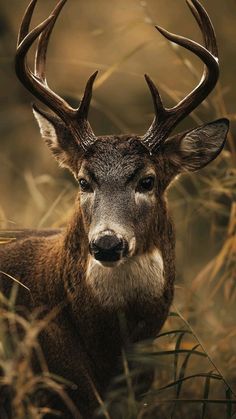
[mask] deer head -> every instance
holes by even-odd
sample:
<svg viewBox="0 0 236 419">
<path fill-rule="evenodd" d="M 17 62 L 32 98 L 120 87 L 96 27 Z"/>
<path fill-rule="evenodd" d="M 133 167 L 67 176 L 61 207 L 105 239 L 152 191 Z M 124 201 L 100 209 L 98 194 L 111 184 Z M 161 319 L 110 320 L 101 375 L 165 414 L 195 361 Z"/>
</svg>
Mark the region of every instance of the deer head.
<svg viewBox="0 0 236 419">
<path fill-rule="evenodd" d="M 162 233 L 166 212 L 164 193 L 168 185 L 178 173 L 200 169 L 216 158 L 224 146 L 229 124 L 228 119 L 221 119 L 170 137 L 171 132 L 176 125 L 193 111 L 209 94 L 215 86 L 219 75 L 218 53 L 214 29 L 207 13 L 197 0 L 187 0 L 188 5 L 198 24 L 202 33 L 205 45 L 203 46 L 189 39 L 173 34 L 158 26 L 155 28 L 167 39 L 189 50 L 202 60 L 204 67 L 203 77 L 197 87 L 175 106 L 168 109 L 164 107 L 160 94 L 152 80 L 145 74 L 145 78 L 151 93 L 154 105 L 155 117 L 150 127 L 143 136 L 135 135 L 106 136 L 96 137 L 87 119 L 96 72 L 88 80 L 79 108 L 75 109 L 48 87 L 45 74 L 46 56 L 49 38 L 55 23 L 66 1 L 61 0 L 48 18 L 30 32 L 29 26 L 37 0 L 32 0 L 25 13 L 19 33 L 15 65 L 18 78 L 31 93 L 51 110 L 53 114 L 48 113 L 34 105 L 33 112 L 39 124 L 42 136 L 61 166 L 65 166 L 73 173 L 79 184 L 79 207 L 91 254 L 97 260 L 105 266 L 114 266 L 136 255 L 150 251 L 154 246 L 158 246 L 158 240 Z M 38 39 L 34 71 L 29 68 L 26 61 L 27 53 L 36 39 Z"/>
</svg>

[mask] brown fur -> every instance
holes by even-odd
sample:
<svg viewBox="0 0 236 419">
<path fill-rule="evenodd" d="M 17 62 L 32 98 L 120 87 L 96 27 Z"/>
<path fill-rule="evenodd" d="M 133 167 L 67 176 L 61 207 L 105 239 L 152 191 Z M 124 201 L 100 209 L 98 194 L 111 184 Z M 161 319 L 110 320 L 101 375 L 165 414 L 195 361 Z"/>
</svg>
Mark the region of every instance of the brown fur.
<svg viewBox="0 0 236 419">
<path fill-rule="evenodd" d="M 65 1 L 60 1 L 48 19 L 34 30 L 28 33 L 28 28 L 36 2 L 32 0 L 21 23 L 15 63 L 16 73 L 26 88 L 57 114 L 51 115 L 34 106 L 33 111 L 39 125 L 42 136 L 61 166 L 68 168 L 79 182 L 80 189 L 73 216 L 64 232 L 32 232 L 28 238 L 24 232 L 18 236 L 19 240 L 0 246 L 0 287 L 7 295 L 12 286 L 8 275 L 18 278 L 30 291 L 20 286 L 17 303 L 33 310 L 43 306 L 46 314 L 58 306 L 62 307 L 58 315 L 41 333 L 40 340 L 50 371 L 76 383 L 77 389 L 67 391 L 84 418 L 91 419 L 98 404 L 94 392 L 94 386 L 103 398 L 114 375 L 121 371 L 120 359 L 122 348 L 146 338 L 154 338 L 164 323 L 172 300 L 175 271 L 174 250 L 175 243 L 172 223 L 166 205 L 165 192 L 167 187 L 177 174 L 183 171 L 194 171 L 206 165 L 217 156 L 223 147 L 228 129 L 228 120 L 222 119 L 168 139 L 168 135 L 174 126 L 194 109 L 212 90 L 218 78 L 218 62 L 215 58 L 216 52 L 216 42 L 213 29 L 202 6 L 196 1 L 190 4 L 210 49 L 203 56 L 201 47 L 189 40 L 181 41 L 180 37 L 171 35 L 159 28 L 164 36 L 192 51 L 204 61 L 208 69 L 198 87 L 175 107 L 167 110 L 163 106 L 156 89 L 149 77 L 145 76 L 153 97 L 156 115 L 152 125 L 144 136 L 118 136 L 96 137 L 87 120 L 93 85 L 97 72 L 88 80 L 82 100 L 78 109 L 72 109 L 66 102 L 49 90 L 44 77 L 46 51 L 50 34 Z M 35 34 L 40 36 L 34 77 L 25 63 L 27 53 L 35 39 Z M 50 402 L 50 406 L 59 408 L 55 396 Z M 61 406 L 64 419 L 72 416 Z"/>
<path fill-rule="evenodd" d="M 98 178 L 100 186 L 94 186 L 97 195 L 80 192 L 75 205 L 75 212 L 65 231 L 57 232 L 34 232 L 18 234 L 19 240 L 0 246 L 0 270 L 18 279 L 29 288 L 30 292 L 20 286 L 17 303 L 32 310 L 43 306 L 45 314 L 62 303 L 63 307 L 58 315 L 41 334 L 40 339 L 49 370 L 77 384 L 77 390 L 68 390 L 69 394 L 84 418 L 91 418 L 97 403 L 92 386 L 95 386 L 100 395 L 104 396 L 112 379 L 120 370 L 121 348 L 146 338 L 154 338 L 164 323 L 173 297 L 173 285 L 175 272 L 174 261 L 174 236 L 173 227 L 166 207 L 165 190 L 176 174 L 183 170 L 180 136 L 176 138 L 175 147 L 167 142 L 155 155 L 151 155 L 140 143 L 137 136 L 101 137 L 83 156 L 73 154 L 73 163 L 70 168 L 77 179 L 82 171 L 92 170 Z M 103 304 L 94 293 L 86 278 L 89 257 L 89 232 L 103 219 L 111 218 L 122 227 L 132 228 L 136 238 L 136 247 L 134 255 L 136 259 L 157 249 L 163 260 L 164 270 L 164 285 L 160 293 L 151 292 L 141 285 L 141 292 L 131 292 L 120 306 Z M 133 197 L 136 189 L 137 179 L 124 186 L 129 175 L 140 163 L 143 167 L 138 177 L 148 168 L 155 171 L 155 186 L 151 195 L 146 195 L 136 202 Z M 7 295 L 11 287 L 11 280 L 3 274 L 0 274 L 1 288 Z M 52 130 L 52 143 L 57 142 L 57 158 L 60 153 L 60 133 Z M 120 324 L 120 314 L 125 320 L 125 334 Z M 66 418 L 70 416 L 65 407 L 61 406 Z M 59 401 L 54 398 L 50 402 L 52 406 Z M 196 150 L 193 158 L 196 163 Z M 209 151 L 209 160 L 212 158 Z M 62 135 L 66 133 L 65 128 Z"/>
<path fill-rule="evenodd" d="M 92 412 L 97 403 L 88 381 L 92 380 L 99 392 L 103 395 L 112 378 L 119 370 L 120 358 L 122 345 L 127 345 L 120 329 L 119 318 L 119 312 L 111 307 L 102 307 L 91 293 L 86 283 L 85 276 L 86 265 L 88 256 L 88 244 L 83 217 L 78 199 L 75 213 L 66 230 L 48 237 L 43 237 L 32 236 L 0 247 L 0 270 L 17 278 L 29 288 L 31 293 L 20 287 L 17 303 L 33 310 L 40 306 L 44 306 L 46 311 L 50 311 L 60 303 L 68 302 L 59 315 L 41 335 L 41 342 L 50 371 L 62 376 L 77 384 L 79 390 L 70 392 L 70 395 L 76 403 L 84 417 L 92 417 Z M 164 197 L 158 201 L 158 219 L 153 212 L 152 217 L 153 222 L 151 236 L 155 242 L 147 241 L 141 252 L 146 252 L 150 246 L 158 246 L 163 256 L 165 276 L 165 286 L 163 294 L 158 298 L 144 298 L 144 296 L 128 302 L 126 306 L 120 308 L 125 316 L 129 343 L 152 337 L 159 331 L 167 315 L 173 294 L 174 266 L 174 238 L 172 225 L 168 217 Z M 120 141 L 118 148 L 122 154 L 129 153 L 132 158 L 140 159 L 140 146 L 131 146 L 126 142 Z M 1 286 L 7 294 L 11 287 L 11 281 L 1 274 Z M 93 153 L 99 160 L 99 148 Z M 163 182 L 159 174 L 159 189 Z M 92 157 L 91 152 L 87 158 L 91 163 Z M 102 141 L 100 145 L 100 154 L 103 146 Z M 146 156 L 141 159 L 151 159 Z"/>
</svg>

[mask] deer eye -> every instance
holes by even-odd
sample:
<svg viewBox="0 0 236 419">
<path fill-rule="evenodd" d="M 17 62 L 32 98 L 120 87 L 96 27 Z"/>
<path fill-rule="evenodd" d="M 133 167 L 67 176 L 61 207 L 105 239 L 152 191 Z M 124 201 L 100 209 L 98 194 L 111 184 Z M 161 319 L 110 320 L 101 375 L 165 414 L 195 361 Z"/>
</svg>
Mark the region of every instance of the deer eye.
<svg viewBox="0 0 236 419">
<path fill-rule="evenodd" d="M 79 181 L 80 189 L 84 192 L 92 192 L 92 188 L 91 185 L 86 179 L 83 178 L 79 179 Z"/>
<path fill-rule="evenodd" d="M 144 193 L 152 190 L 154 186 L 154 177 L 152 176 L 148 176 L 140 180 L 137 187 L 137 191 L 140 192 Z"/>
</svg>

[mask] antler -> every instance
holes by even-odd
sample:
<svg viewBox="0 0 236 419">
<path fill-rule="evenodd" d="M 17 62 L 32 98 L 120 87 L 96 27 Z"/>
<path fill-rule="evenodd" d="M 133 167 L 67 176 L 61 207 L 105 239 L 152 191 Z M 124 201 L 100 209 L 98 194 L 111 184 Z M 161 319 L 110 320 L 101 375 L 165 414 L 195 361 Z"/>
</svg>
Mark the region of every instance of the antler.
<svg viewBox="0 0 236 419">
<path fill-rule="evenodd" d="M 98 72 L 93 73 L 87 82 L 82 100 L 78 109 L 72 108 L 68 103 L 49 88 L 46 79 L 46 57 L 49 40 L 54 26 L 61 11 L 67 0 L 60 0 L 48 18 L 38 25 L 38 26 L 29 33 L 29 27 L 36 4 L 38 0 L 31 0 L 23 18 L 18 35 L 17 47 L 15 59 L 15 68 L 17 76 L 22 83 L 34 96 L 45 104 L 63 120 L 72 133 L 84 150 L 97 140 L 87 120 L 90 102 L 91 101 L 93 84 Z M 31 46 L 37 38 L 39 38 L 35 56 L 35 61 L 34 72 L 27 66 L 27 54 Z"/>
<path fill-rule="evenodd" d="M 202 78 L 198 86 L 173 108 L 165 108 L 158 90 L 152 80 L 145 74 L 146 81 L 151 92 L 155 110 L 155 116 L 151 126 L 141 139 L 141 141 L 149 151 L 154 151 L 162 143 L 163 143 L 175 126 L 195 109 L 209 94 L 215 86 L 219 76 L 218 52 L 214 28 L 207 13 L 198 0 L 186 0 L 188 5 L 200 28 L 203 36 L 205 47 L 199 44 L 194 41 L 178 35 L 173 34 L 158 26 L 155 27 L 161 34 L 169 40 L 189 50 L 199 57 L 204 62 L 204 70 Z"/>
</svg>

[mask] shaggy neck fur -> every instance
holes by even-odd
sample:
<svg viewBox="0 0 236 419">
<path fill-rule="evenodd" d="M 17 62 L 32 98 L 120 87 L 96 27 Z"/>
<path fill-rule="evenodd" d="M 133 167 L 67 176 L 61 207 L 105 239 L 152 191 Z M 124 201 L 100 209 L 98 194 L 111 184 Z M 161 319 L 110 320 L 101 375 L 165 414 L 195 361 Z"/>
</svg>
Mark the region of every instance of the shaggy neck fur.
<svg viewBox="0 0 236 419">
<path fill-rule="evenodd" d="M 136 299 L 144 302 L 152 297 L 161 297 L 164 287 L 164 273 L 163 260 L 159 249 L 154 249 L 151 253 L 135 256 L 127 260 L 115 267 L 104 267 L 93 258 L 89 257 L 86 275 L 86 282 L 90 290 L 93 295 L 103 307 L 120 307 L 124 306 L 131 300 Z"/>
<path fill-rule="evenodd" d="M 123 312 L 132 342 L 155 335 L 163 323 L 163 313 L 167 313 L 173 294 L 174 265 L 173 250 L 173 242 L 169 249 L 170 242 L 167 234 L 172 235 L 171 223 L 165 217 L 160 232 L 153 225 L 156 241 L 151 248 L 147 248 L 143 252 L 128 258 L 114 268 L 104 267 L 89 255 L 85 227 L 79 207 L 71 221 L 70 225 L 65 234 L 64 243 L 67 253 L 65 258 L 65 252 L 61 259 L 63 260 L 62 275 L 64 285 L 69 303 L 68 307 L 71 319 L 83 339 L 87 351 L 102 354 L 106 345 L 110 347 L 114 340 L 116 346 L 115 353 L 120 352 L 121 342 L 119 320 L 119 313 Z M 94 332 L 97 337 L 95 345 Z M 165 204 L 162 209 L 165 213 Z M 138 326 L 143 323 L 142 329 Z"/>
</svg>

